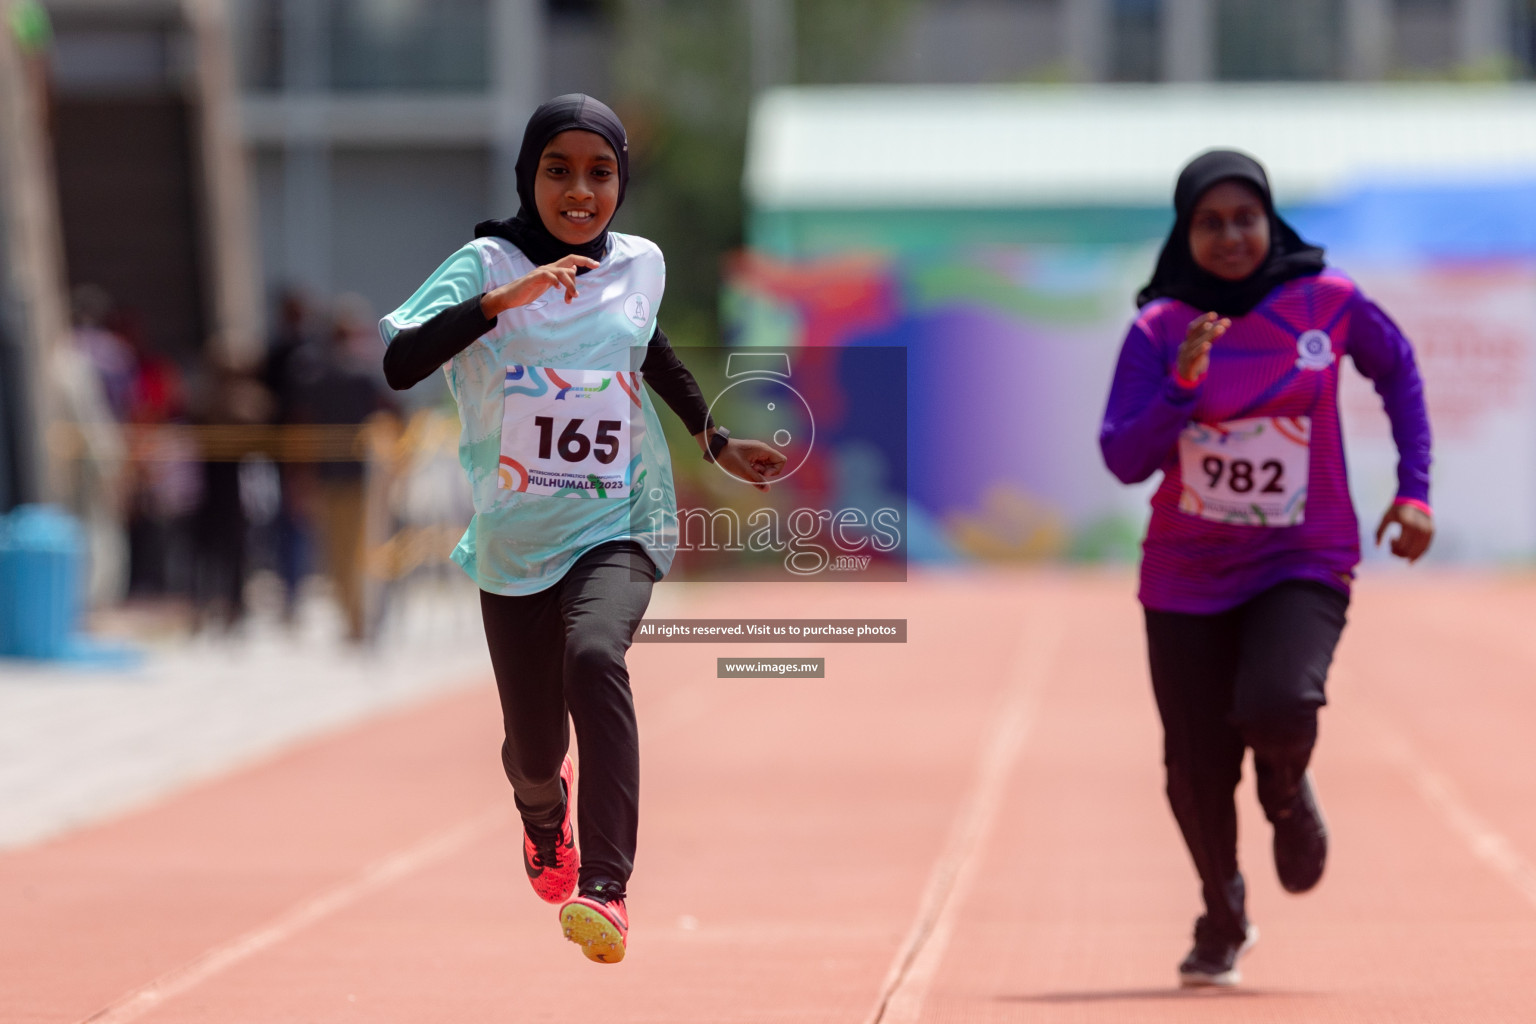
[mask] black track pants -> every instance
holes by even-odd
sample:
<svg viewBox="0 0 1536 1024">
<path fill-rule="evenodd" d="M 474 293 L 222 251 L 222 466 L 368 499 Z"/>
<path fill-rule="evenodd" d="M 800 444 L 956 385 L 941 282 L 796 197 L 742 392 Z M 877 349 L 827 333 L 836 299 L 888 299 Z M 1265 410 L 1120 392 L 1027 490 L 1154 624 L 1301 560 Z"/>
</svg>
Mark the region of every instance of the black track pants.
<svg viewBox="0 0 1536 1024">
<path fill-rule="evenodd" d="M 565 807 L 558 773 L 569 746 L 568 712 L 581 752 L 578 819 L 582 889 L 602 880 L 625 885 L 632 871 L 637 835 L 639 776 L 638 735 L 625 655 L 648 604 L 654 579 L 654 565 L 637 544 L 621 542 L 601 546 L 583 556 L 557 584 L 533 595 L 504 596 L 481 592 L 482 613 L 504 718 L 503 764 L 524 822 L 537 829 L 558 826 Z"/>
<path fill-rule="evenodd" d="M 1234 797 L 1246 746 L 1254 749 L 1259 800 L 1268 817 L 1289 806 L 1308 763 L 1317 734 L 1317 709 L 1325 703 L 1325 678 L 1346 619 L 1348 596 L 1319 582 L 1293 581 L 1275 586 L 1234 609 L 1211 616 L 1145 611 L 1151 676 L 1164 731 L 1168 798 L 1201 880 L 1209 927 L 1226 938 L 1241 938 L 1246 928 L 1244 881 L 1237 864 L 1237 825 Z"/>
</svg>

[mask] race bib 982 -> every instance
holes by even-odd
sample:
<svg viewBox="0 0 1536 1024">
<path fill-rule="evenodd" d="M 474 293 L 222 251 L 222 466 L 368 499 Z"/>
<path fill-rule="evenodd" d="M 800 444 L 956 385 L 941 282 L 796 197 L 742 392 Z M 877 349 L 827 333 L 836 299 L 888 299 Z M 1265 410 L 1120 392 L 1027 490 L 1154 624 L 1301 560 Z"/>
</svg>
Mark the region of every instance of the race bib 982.
<svg viewBox="0 0 1536 1024">
<path fill-rule="evenodd" d="M 512 364 L 506 368 L 498 485 L 501 490 L 548 496 L 574 496 L 611 499 L 628 497 L 632 414 L 641 410 L 640 377 L 638 373 L 601 370 L 570 370 Z"/>
<path fill-rule="evenodd" d="M 1179 444 L 1182 490 L 1179 507 L 1184 512 L 1217 522 L 1262 527 L 1287 527 L 1303 523 L 1309 474 L 1311 421 L 1309 417 L 1266 418 L 1260 417 L 1213 424 L 1191 424 L 1182 431 Z"/>
</svg>

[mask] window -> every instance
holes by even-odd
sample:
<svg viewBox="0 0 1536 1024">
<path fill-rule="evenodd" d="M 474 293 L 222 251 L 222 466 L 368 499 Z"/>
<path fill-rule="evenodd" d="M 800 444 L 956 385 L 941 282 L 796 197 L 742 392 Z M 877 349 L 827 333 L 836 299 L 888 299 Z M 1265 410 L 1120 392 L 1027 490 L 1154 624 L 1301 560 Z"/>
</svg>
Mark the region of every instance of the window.
<svg viewBox="0 0 1536 1024">
<path fill-rule="evenodd" d="M 1129 82 L 1149 82 L 1161 79 L 1161 0 L 1114 0 L 1112 11 L 1109 76 L 1112 81 Z"/>
<path fill-rule="evenodd" d="M 330 85 L 337 90 L 482 91 L 489 85 L 489 0 L 329 0 Z"/>
<path fill-rule="evenodd" d="M 233 6 L 242 81 L 247 89 L 265 90 L 330 88 L 339 91 L 484 91 L 490 80 L 490 0 L 235 0 Z"/>
<path fill-rule="evenodd" d="M 1216 0 L 1217 77 L 1224 80 L 1311 80 L 1339 78 L 1343 63 L 1343 0 L 1287 0 L 1281 4 L 1272 0 Z"/>
</svg>

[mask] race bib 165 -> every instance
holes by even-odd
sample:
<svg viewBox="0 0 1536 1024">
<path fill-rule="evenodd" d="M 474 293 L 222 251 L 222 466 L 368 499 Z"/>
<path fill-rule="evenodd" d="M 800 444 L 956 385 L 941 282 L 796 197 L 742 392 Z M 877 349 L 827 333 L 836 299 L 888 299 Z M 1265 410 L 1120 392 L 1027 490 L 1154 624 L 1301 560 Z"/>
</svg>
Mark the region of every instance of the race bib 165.
<svg viewBox="0 0 1536 1024">
<path fill-rule="evenodd" d="M 632 415 L 641 409 L 639 373 L 602 370 L 571 370 L 513 364 L 506 367 L 499 475 L 499 489 L 545 496 L 567 495 L 611 499 L 628 497 Z"/>
</svg>

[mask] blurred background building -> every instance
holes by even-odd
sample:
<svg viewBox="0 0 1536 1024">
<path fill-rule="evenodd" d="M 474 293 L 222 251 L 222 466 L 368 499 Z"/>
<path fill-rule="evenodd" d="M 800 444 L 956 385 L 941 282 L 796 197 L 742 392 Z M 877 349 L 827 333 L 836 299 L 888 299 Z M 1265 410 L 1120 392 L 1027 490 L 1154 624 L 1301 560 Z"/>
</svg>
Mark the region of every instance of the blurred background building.
<svg viewBox="0 0 1536 1024">
<path fill-rule="evenodd" d="M 239 62 L 243 133 L 255 166 L 265 289 L 303 282 L 319 293 L 356 291 L 381 308 L 395 306 L 480 218 L 510 215 L 516 205 L 512 168 L 525 116 L 543 97 L 582 90 L 611 99 L 635 132 L 638 182 L 625 224 L 661 243 L 672 268 L 668 305 L 705 343 L 714 329 L 720 257 L 743 241 L 739 186 L 750 99 L 767 87 L 800 84 L 961 84 L 1042 82 L 1333 81 L 1524 78 L 1530 74 L 1533 38 L 1530 0 L 855 0 L 836 4 L 797 0 L 229 0 Z"/>
<path fill-rule="evenodd" d="M 1132 307 L 1126 295 L 1166 225 L 1175 158 L 1114 204 L 1065 203 L 1043 191 L 966 198 L 905 194 L 898 203 L 870 202 L 858 189 L 889 187 L 932 132 L 1033 132 L 1049 97 L 1085 96 L 1083 130 L 1104 133 L 1165 114 L 1162 88 L 1223 97 L 1323 108 L 1364 84 L 1426 90 L 1525 109 L 1536 55 L 1534 0 L 445 0 L 4 0 L 0 146 L 0 509 L 37 497 L 63 498 L 98 526 L 97 557 L 123 563 L 97 583 L 101 597 L 143 587 L 192 591 L 201 555 L 176 551 L 215 492 L 239 511 L 255 555 L 212 554 L 216 578 L 266 567 L 292 588 L 318 562 L 299 462 L 333 448 L 337 433 L 308 435 L 302 458 L 241 433 L 213 460 L 240 463 L 233 476 L 202 461 L 210 452 L 156 425 L 246 430 L 314 424 L 304 391 L 346 360 L 375 361 L 356 325 L 395 306 L 485 218 L 515 211 L 513 166 L 525 116 L 544 97 L 580 89 L 609 99 L 631 128 L 635 184 L 618 226 L 656 239 L 669 259 L 665 324 L 675 343 L 896 344 L 920 354 L 921 338 L 904 330 L 935 296 L 982 316 L 1012 307 L 1034 325 L 1000 327 L 996 344 L 1041 345 L 1040 295 L 1069 295 L 1090 265 L 1122 268 L 1100 282 L 1104 312 L 1091 328 L 1111 350 Z M 935 557 L 1129 557 L 1139 499 L 1099 480 L 1093 495 L 1064 494 L 1022 469 L 962 498 L 923 498 Z M 1277 168 L 1277 191 L 1320 241 L 1347 255 L 1400 219 L 1401 206 L 1339 206 L 1350 187 L 1304 195 L 1283 152 L 1254 144 Z M 800 160 L 783 135 L 865 115 L 862 152 L 840 156 L 841 205 L 772 188 L 774 160 Z M 399 568 L 427 561 L 463 510 L 397 480 L 384 492 L 415 495 L 410 515 L 385 516 L 377 542 Z M 1529 253 L 1506 209 L 1504 231 L 1483 231 L 1479 250 L 1414 248 L 1417 274 L 1437 260 L 1479 266 L 1505 283 L 1502 302 L 1519 305 Z M 878 330 L 811 316 L 814 280 L 835 270 L 892 304 Z M 984 241 L 1026 268 L 984 296 L 949 286 L 973 271 L 953 250 Z M 1409 184 L 1490 194 L 1487 168 L 1461 166 L 1455 179 Z M 399 412 L 450 415 L 440 384 L 416 389 Z M 1536 538 L 1492 551 L 1446 539 L 1445 555 L 1536 556 Z M 1081 405 L 1097 407 L 1101 354 L 1083 364 Z M 1083 136 L 1097 161 L 1118 160 L 1114 136 Z M 1025 139 L 1009 148 L 1016 172 L 1039 164 Z M 1524 203 L 1524 181 L 1504 176 L 1506 203 Z M 1081 175 L 1081 159 L 1050 164 L 1059 175 Z M 1447 208 L 1429 204 L 1413 223 L 1434 222 Z M 914 393 L 914 443 L 927 415 Z M 1486 202 L 1468 217 L 1499 221 Z"/>
</svg>

